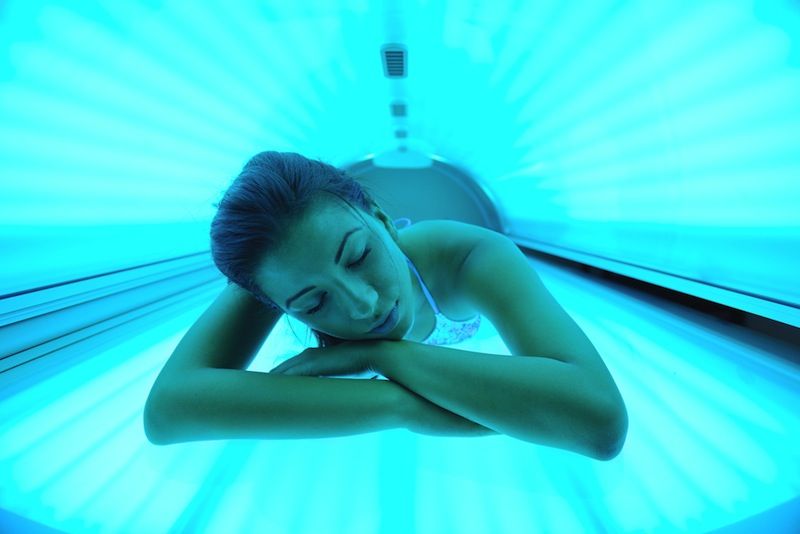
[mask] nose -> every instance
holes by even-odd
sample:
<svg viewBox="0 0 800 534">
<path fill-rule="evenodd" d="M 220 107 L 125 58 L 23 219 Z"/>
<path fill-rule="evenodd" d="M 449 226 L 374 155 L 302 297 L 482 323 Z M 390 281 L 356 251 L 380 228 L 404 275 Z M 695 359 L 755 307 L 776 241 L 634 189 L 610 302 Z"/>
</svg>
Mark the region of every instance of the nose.
<svg viewBox="0 0 800 534">
<path fill-rule="evenodd" d="M 374 320 L 379 298 L 377 291 L 370 285 L 363 283 L 345 289 L 343 301 L 348 308 L 347 310 L 351 319 L 355 321 Z"/>
</svg>

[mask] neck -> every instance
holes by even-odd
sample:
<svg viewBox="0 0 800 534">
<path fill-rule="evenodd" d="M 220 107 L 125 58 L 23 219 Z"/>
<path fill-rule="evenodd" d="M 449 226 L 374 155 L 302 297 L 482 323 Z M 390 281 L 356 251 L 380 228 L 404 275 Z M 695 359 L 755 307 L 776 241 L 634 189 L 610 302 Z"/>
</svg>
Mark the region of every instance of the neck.
<svg viewBox="0 0 800 534">
<path fill-rule="evenodd" d="M 421 339 L 426 333 L 421 331 L 426 326 L 422 323 L 422 319 L 429 310 L 433 311 L 423 291 L 421 284 L 410 263 L 407 263 L 408 267 L 408 272 L 411 280 L 414 304 L 413 302 L 414 315 L 412 319 L 412 323 L 409 329 L 409 337 L 413 340 Z M 414 329 L 421 330 L 418 332 Z"/>
</svg>

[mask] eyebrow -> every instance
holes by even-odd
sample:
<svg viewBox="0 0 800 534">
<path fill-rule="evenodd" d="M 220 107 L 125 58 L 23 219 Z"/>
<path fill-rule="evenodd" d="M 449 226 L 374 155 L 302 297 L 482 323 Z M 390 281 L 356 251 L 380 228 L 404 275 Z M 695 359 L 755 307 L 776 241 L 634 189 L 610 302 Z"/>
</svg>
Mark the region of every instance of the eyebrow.
<svg viewBox="0 0 800 534">
<path fill-rule="evenodd" d="M 338 264 L 340 260 L 347 240 L 351 234 L 357 231 L 362 229 L 364 227 L 358 227 L 352 229 L 345 233 L 336 254 L 334 261 L 335 264 Z M 306 293 L 314 289 L 317 286 L 310 286 L 303 289 L 293 296 L 289 298 L 286 302 L 286 309 L 288 309 L 292 301 L 300 297 Z"/>
</svg>

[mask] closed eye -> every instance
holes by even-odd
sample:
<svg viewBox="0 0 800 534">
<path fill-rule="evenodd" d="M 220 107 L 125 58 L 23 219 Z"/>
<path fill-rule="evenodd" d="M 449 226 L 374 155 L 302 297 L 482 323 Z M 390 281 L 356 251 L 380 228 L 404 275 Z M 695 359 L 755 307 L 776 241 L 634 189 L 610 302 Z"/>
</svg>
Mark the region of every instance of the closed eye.
<svg viewBox="0 0 800 534">
<path fill-rule="evenodd" d="M 350 267 L 357 266 L 361 264 L 365 260 L 367 256 L 371 251 L 372 249 L 368 247 L 366 247 L 364 252 L 360 259 L 348 266 Z"/>
<path fill-rule="evenodd" d="M 364 262 L 366 258 L 372 250 L 370 247 L 366 247 L 364 252 L 360 258 L 356 261 L 348 265 L 348 267 L 354 267 L 358 266 Z M 305 315 L 312 315 L 319 311 L 323 306 L 326 300 L 327 293 L 324 293 L 318 305 L 305 313 Z"/>
</svg>

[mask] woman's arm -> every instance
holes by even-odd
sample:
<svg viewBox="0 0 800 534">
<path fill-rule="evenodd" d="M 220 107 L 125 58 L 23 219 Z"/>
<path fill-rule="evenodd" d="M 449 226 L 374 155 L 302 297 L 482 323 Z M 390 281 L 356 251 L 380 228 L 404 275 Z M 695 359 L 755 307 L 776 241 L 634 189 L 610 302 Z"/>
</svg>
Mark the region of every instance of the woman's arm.
<svg viewBox="0 0 800 534">
<path fill-rule="evenodd" d="M 245 370 L 281 316 L 280 312 L 270 311 L 248 293 L 231 283 L 201 316 L 182 339 L 155 381 L 146 403 L 144 413 L 144 431 L 153 444 L 162 444 L 211 439 L 256 438 L 275 439 L 340 436 L 405 426 L 413 431 L 441 435 L 479 435 L 486 428 L 428 402 L 397 383 L 386 381 L 339 379 L 275 375 Z"/>
<path fill-rule="evenodd" d="M 160 445 L 199 440 L 232 439 L 284 439 L 336 437 L 404 427 L 419 433 L 449 436 L 470 436 L 490 434 L 494 432 L 425 400 L 398 384 L 390 381 L 286 376 L 234 369 L 204 368 L 185 371 L 182 377 L 164 381 L 168 385 L 153 389 L 145 407 L 144 421 L 147 437 L 152 443 Z"/>
<path fill-rule="evenodd" d="M 474 436 L 497 435 L 498 432 L 457 414 L 429 401 L 424 397 L 417 394 L 401 385 L 397 384 L 401 391 L 401 396 L 399 402 L 399 408 L 403 416 L 404 426 L 409 430 L 416 433 L 440 436 Z M 393 384 L 397 383 L 387 382 Z"/>
<path fill-rule="evenodd" d="M 493 324 L 513 358 L 404 341 L 383 341 L 375 352 L 372 369 L 442 407 L 503 434 L 534 443 L 571 450 L 596 459 L 607 460 L 616 456 L 623 446 L 627 432 L 628 420 L 625 404 L 610 372 L 589 339 L 549 292 L 520 249 L 506 235 L 456 222 L 452 234 L 462 231 L 472 243 L 454 279 L 455 290 Z"/>
<path fill-rule="evenodd" d="M 627 430 L 627 414 L 619 411 L 608 395 L 610 377 L 572 363 L 544 357 L 502 356 L 402 341 L 384 341 L 376 348 L 373 362 L 377 371 L 437 405 L 503 434 L 534 443 L 570 450 L 593 458 L 605 460 L 613 458 L 619 452 Z"/>
</svg>

